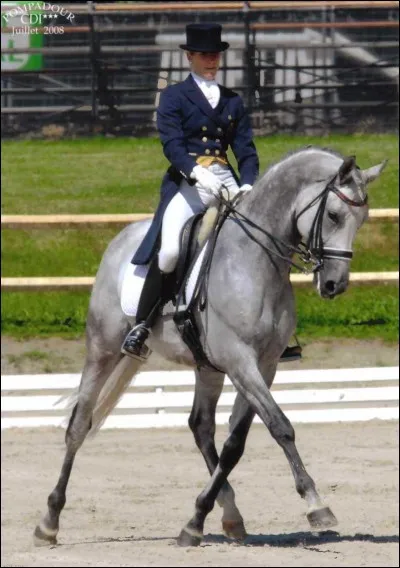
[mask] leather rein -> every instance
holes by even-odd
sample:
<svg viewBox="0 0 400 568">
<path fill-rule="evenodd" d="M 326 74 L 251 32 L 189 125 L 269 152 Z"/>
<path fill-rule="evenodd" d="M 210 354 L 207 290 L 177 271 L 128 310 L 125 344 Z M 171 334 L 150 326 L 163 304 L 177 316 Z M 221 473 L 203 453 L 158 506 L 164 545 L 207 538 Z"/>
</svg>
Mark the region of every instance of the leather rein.
<svg viewBox="0 0 400 568">
<path fill-rule="evenodd" d="M 352 250 L 323 247 L 322 230 L 323 219 L 330 190 L 337 195 L 342 201 L 353 207 L 361 207 L 367 204 L 368 200 L 367 193 L 362 201 L 356 201 L 349 198 L 334 185 L 335 175 L 326 185 L 321 193 L 316 196 L 296 217 L 296 223 L 300 216 L 312 207 L 316 202 L 320 201 L 317 211 L 312 224 L 307 243 L 300 242 L 298 246 L 288 244 L 259 226 L 246 216 L 238 211 L 235 206 L 244 194 L 238 194 L 231 200 L 226 200 L 221 194 L 220 201 L 225 207 L 225 216 L 233 218 L 246 234 L 266 252 L 278 257 L 295 267 L 305 274 L 315 273 L 322 269 L 325 258 L 336 258 L 350 261 L 353 256 Z M 271 248 L 262 244 L 250 231 L 246 225 L 259 231 L 270 239 L 275 248 Z M 287 256 L 287 251 L 293 254 L 297 254 L 304 265 L 299 265 Z"/>
</svg>

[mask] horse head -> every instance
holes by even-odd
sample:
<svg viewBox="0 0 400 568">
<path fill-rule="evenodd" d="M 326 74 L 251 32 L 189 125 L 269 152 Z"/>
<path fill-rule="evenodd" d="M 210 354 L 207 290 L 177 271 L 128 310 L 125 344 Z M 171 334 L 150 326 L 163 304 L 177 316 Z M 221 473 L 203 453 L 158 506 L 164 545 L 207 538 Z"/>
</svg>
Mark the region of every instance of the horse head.
<svg viewBox="0 0 400 568">
<path fill-rule="evenodd" d="M 299 193 L 296 206 L 296 214 L 297 230 L 309 250 L 317 257 L 319 264 L 314 276 L 314 282 L 321 297 L 333 299 L 337 295 L 345 291 L 349 282 L 350 261 L 353 255 L 352 248 L 354 239 L 357 232 L 368 217 L 368 201 L 367 186 L 380 175 L 387 162 L 386 161 L 362 171 L 356 164 L 355 155 L 344 158 L 338 170 L 327 180 L 319 181 L 311 187 L 305 188 Z"/>
</svg>

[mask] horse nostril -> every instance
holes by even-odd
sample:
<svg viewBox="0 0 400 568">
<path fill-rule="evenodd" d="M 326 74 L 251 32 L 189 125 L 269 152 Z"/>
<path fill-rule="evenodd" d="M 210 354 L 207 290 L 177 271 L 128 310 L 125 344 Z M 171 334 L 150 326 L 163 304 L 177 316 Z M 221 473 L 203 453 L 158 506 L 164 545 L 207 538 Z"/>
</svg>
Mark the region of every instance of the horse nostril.
<svg viewBox="0 0 400 568">
<path fill-rule="evenodd" d="M 326 291 L 331 294 L 332 294 L 335 292 L 336 286 L 334 281 L 327 281 L 325 285 Z"/>
</svg>

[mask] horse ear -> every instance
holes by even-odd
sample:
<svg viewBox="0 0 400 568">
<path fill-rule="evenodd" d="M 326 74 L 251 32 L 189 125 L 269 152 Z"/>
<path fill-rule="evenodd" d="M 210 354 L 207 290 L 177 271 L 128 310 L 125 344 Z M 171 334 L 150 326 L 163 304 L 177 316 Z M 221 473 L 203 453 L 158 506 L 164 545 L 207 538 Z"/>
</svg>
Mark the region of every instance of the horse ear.
<svg viewBox="0 0 400 568">
<path fill-rule="evenodd" d="M 339 185 L 343 185 L 346 181 L 351 171 L 356 165 L 356 158 L 353 154 L 352 156 L 349 156 L 345 157 L 343 162 L 339 169 L 337 179 L 339 183 Z"/>
<path fill-rule="evenodd" d="M 361 170 L 361 174 L 364 182 L 366 185 L 373 181 L 378 177 L 379 177 L 381 173 L 385 167 L 388 161 L 389 160 L 384 160 L 383 162 L 377 165 L 371 167 L 365 170 Z"/>
</svg>

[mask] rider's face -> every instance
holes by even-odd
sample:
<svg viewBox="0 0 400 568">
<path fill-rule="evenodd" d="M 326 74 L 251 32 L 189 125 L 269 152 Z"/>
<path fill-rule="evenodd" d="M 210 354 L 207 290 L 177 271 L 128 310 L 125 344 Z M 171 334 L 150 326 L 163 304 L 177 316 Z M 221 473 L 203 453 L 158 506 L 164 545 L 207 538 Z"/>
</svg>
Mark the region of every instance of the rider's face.
<svg viewBox="0 0 400 568">
<path fill-rule="evenodd" d="M 220 52 L 209 52 L 205 53 L 197 52 L 188 52 L 187 55 L 189 61 L 193 72 L 207 80 L 211 80 L 215 79 L 216 74 L 219 68 L 221 56 Z"/>
</svg>

